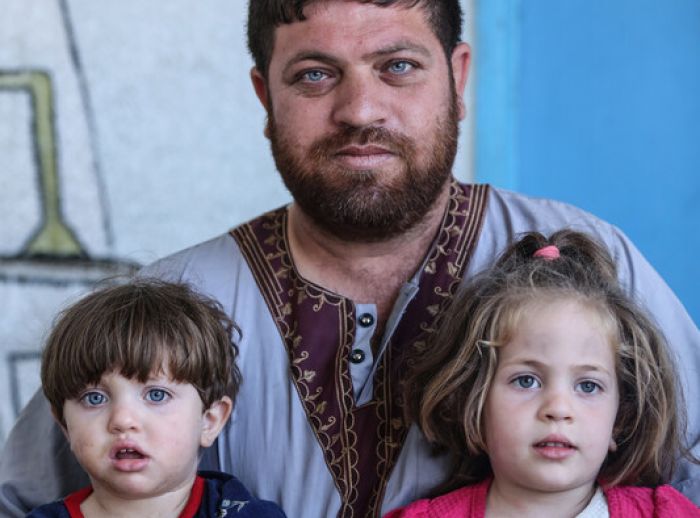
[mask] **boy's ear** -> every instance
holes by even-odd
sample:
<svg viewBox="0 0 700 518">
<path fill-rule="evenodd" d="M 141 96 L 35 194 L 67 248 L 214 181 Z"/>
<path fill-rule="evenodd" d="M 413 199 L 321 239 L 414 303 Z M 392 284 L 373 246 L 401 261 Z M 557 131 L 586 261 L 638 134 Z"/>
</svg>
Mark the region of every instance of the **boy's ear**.
<svg viewBox="0 0 700 518">
<path fill-rule="evenodd" d="M 200 439 L 200 446 L 204 447 L 208 447 L 212 445 L 228 420 L 232 411 L 233 405 L 231 400 L 228 396 L 224 396 L 219 400 L 215 401 L 209 408 L 204 411 L 202 418 L 202 427 Z"/>
<path fill-rule="evenodd" d="M 56 412 L 56 411 L 57 410 L 52 407 L 51 409 L 51 413 L 54 419 L 61 429 L 63 433 L 66 438 L 66 440 L 70 441 L 70 439 L 68 431 L 66 426 L 62 420 L 59 417 Z"/>
</svg>

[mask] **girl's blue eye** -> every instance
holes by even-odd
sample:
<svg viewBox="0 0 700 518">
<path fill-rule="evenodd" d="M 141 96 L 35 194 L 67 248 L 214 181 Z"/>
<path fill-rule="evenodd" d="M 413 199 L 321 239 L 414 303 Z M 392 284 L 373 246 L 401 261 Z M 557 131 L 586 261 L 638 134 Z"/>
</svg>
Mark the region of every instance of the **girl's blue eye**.
<svg viewBox="0 0 700 518">
<path fill-rule="evenodd" d="M 106 402 L 106 396 L 99 392 L 88 392 L 80 399 L 90 406 L 98 406 Z"/>
<path fill-rule="evenodd" d="M 535 388 L 539 388 L 539 382 L 534 376 L 528 375 L 520 375 L 512 381 L 520 388 L 526 389 Z"/>
<path fill-rule="evenodd" d="M 167 392 L 161 389 L 150 389 L 147 393 L 146 399 L 153 402 L 163 402 L 168 396 Z"/>
<path fill-rule="evenodd" d="M 598 384 L 592 381 L 584 381 L 580 383 L 579 382 L 580 391 L 584 393 L 589 394 L 597 392 L 599 388 L 600 388 Z"/>
</svg>

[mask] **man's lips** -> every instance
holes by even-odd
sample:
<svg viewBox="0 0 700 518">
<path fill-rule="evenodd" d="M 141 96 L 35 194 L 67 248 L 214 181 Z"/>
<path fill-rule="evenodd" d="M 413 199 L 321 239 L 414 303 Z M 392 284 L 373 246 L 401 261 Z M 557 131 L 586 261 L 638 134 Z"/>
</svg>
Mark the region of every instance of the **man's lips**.
<svg viewBox="0 0 700 518">
<path fill-rule="evenodd" d="M 374 145 L 367 145 L 363 146 L 355 145 L 350 146 L 346 146 L 340 149 L 337 153 L 338 155 L 361 156 L 393 154 L 393 152 L 385 147 Z"/>
<path fill-rule="evenodd" d="M 396 153 L 385 147 L 374 145 L 367 145 L 363 146 L 357 145 L 346 146 L 340 149 L 335 153 L 335 157 L 341 161 L 345 165 L 351 168 L 365 169 L 375 167 L 380 165 L 387 160 L 392 159 Z"/>
</svg>

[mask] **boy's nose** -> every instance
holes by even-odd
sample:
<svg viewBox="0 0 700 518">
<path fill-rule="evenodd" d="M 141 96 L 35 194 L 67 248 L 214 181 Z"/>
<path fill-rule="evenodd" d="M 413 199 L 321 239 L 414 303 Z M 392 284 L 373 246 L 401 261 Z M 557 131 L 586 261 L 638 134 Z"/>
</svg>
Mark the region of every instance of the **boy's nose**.
<svg viewBox="0 0 700 518">
<path fill-rule="evenodd" d="M 139 425 L 138 417 L 136 413 L 129 405 L 117 403 L 113 406 L 108 426 L 111 433 L 122 433 L 126 431 L 138 429 Z"/>
</svg>

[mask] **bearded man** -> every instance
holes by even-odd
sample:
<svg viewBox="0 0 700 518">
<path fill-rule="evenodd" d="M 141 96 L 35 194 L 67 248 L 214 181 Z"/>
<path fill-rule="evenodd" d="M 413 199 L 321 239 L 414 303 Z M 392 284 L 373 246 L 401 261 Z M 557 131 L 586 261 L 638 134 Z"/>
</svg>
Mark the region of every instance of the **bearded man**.
<svg viewBox="0 0 700 518">
<path fill-rule="evenodd" d="M 461 282 L 486 267 L 517 234 L 531 229 L 547 234 L 566 226 L 586 231 L 606 244 L 616 259 L 622 284 L 646 303 L 680 356 L 689 408 L 691 440 L 697 446 L 700 420 L 697 374 L 700 370 L 700 335 L 678 300 L 624 235 L 615 228 L 569 205 L 529 198 L 482 185 L 460 185 L 451 176 L 470 58 L 469 46 L 460 42 L 461 14 L 458 0 L 251 0 L 249 8 L 249 46 L 255 62 L 251 81 L 268 117 L 266 130 L 278 170 L 295 201 L 289 206 L 269 212 L 217 238 L 157 262 L 142 273 L 187 282 L 217 299 L 241 329 L 239 366 L 245 378 L 233 416 L 218 445 L 202 462 L 236 474 L 257 496 L 278 502 L 291 517 L 376 516 L 421 497 L 442 480 L 449 469 L 444 458 L 433 454 L 416 427 L 404 422 L 400 389 L 407 351 L 425 346 Z M 28 406 L 8 441 L 0 475 L 3 484 L 0 505 L 10 517 L 68 492 L 83 482 L 56 428 L 50 425 L 47 405 L 39 394 Z M 675 484 L 697 502 L 700 498 L 697 469 L 682 465 Z"/>
</svg>

